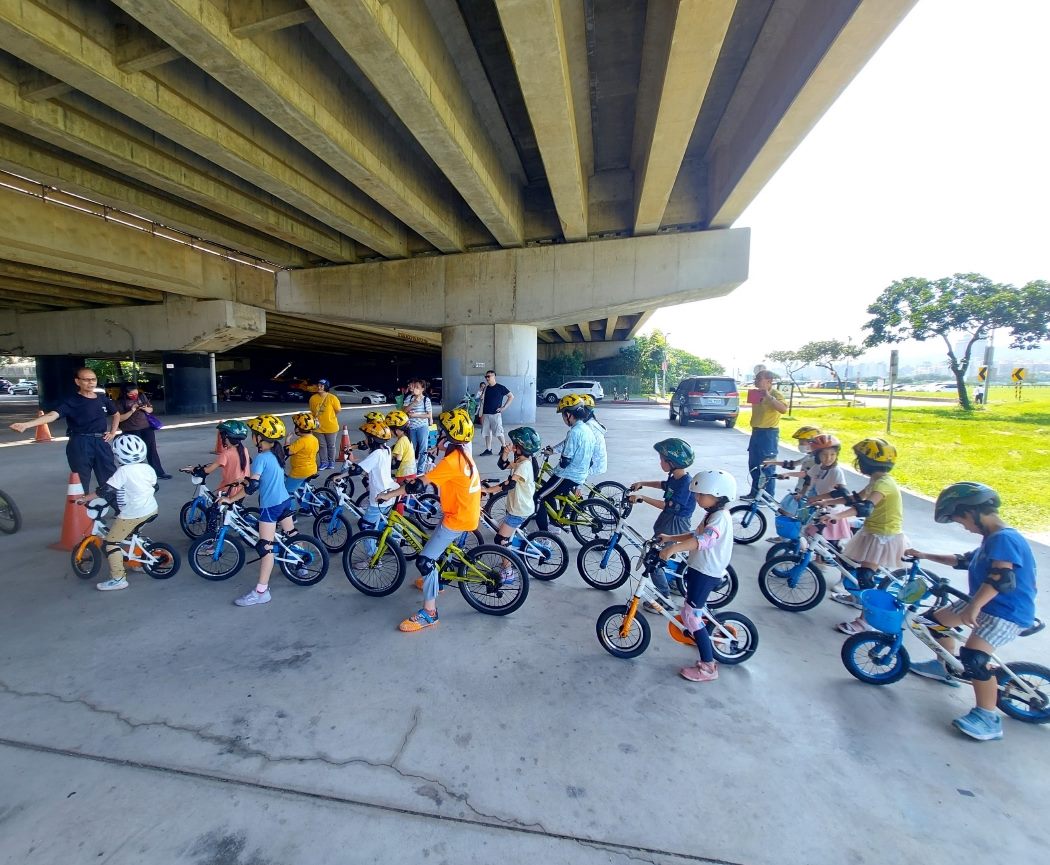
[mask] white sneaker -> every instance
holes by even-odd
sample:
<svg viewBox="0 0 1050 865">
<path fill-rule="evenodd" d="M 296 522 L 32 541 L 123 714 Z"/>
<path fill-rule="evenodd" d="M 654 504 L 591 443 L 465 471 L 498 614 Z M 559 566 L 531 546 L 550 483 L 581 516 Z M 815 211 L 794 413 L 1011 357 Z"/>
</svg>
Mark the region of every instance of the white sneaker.
<svg viewBox="0 0 1050 865">
<path fill-rule="evenodd" d="M 129 584 L 126 578 L 122 578 L 118 579 L 112 579 L 96 584 L 96 588 L 100 591 L 113 591 L 125 589 L 129 587 Z"/>
<path fill-rule="evenodd" d="M 263 593 L 258 593 L 254 588 L 241 597 L 235 599 L 234 604 L 241 607 L 263 604 L 270 602 L 271 596 L 268 589 Z"/>
</svg>

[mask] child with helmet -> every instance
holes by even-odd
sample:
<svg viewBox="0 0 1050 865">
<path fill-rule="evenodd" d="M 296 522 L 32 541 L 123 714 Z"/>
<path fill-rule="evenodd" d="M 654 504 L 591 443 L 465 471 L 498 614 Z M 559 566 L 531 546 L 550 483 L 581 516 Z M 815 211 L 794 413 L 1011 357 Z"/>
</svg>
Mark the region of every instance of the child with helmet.
<svg viewBox="0 0 1050 865">
<path fill-rule="evenodd" d="M 417 460 L 413 442 L 409 434 L 410 426 L 410 418 L 406 412 L 398 408 L 388 413 L 385 420 L 393 435 L 391 453 L 394 479 L 399 483 L 415 477 L 417 470 Z"/>
<path fill-rule="evenodd" d="M 694 461 L 694 452 L 690 445 L 680 438 L 669 438 L 657 442 L 652 447 L 658 453 L 660 469 L 668 474 L 666 479 L 634 482 L 629 487 L 631 492 L 648 487 L 662 490 L 662 498 L 639 495 L 632 496 L 630 501 L 652 505 L 660 510 L 653 527 L 653 534 L 681 535 L 689 532 L 696 503 L 694 494 L 690 489 L 691 476 L 688 469 Z M 668 599 L 671 593 L 671 588 L 663 571 L 653 573 L 653 582 L 658 591 Z M 659 608 L 647 601 L 643 607 L 651 612 L 659 612 Z"/>
<path fill-rule="evenodd" d="M 560 459 L 551 476 L 535 494 L 537 526 L 544 531 L 549 530 L 549 519 L 545 505 L 546 501 L 560 495 L 570 494 L 588 478 L 595 448 L 595 435 L 586 423 L 587 408 L 583 399 L 577 394 L 568 394 L 558 402 L 556 409 L 569 429 L 565 439 L 557 445 L 547 449 L 546 453 L 560 453 Z"/>
<path fill-rule="evenodd" d="M 969 713 L 953 721 L 953 725 L 966 735 L 980 741 L 1002 739 L 1001 716 L 996 712 L 998 685 L 994 672 L 988 669 L 989 656 L 1035 623 L 1036 565 L 1031 548 L 1023 536 L 999 517 L 1000 496 L 992 487 L 976 482 L 953 483 L 942 490 L 935 504 L 934 518 L 937 523 L 956 523 L 967 531 L 981 536 L 980 547 L 962 554 L 943 554 L 907 549 L 906 554 L 967 571 L 969 602 L 960 600 L 927 616 L 931 634 L 954 655 L 956 641 L 944 633 L 944 629 L 963 625 L 973 629 L 958 655 L 974 689 L 976 705 Z M 954 686 L 959 686 L 939 658 L 910 665 L 909 672 Z"/>
<path fill-rule="evenodd" d="M 599 476 L 604 474 L 608 469 L 606 437 L 607 429 L 597 418 L 595 412 L 596 403 L 593 396 L 589 393 L 579 394 L 587 410 L 583 419 L 594 435 L 595 446 L 589 471 L 590 476 Z"/>
<path fill-rule="evenodd" d="M 300 412 L 292 416 L 294 435 L 290 440 L 286 440 L 284 445 L 287 456 L 285 486 L 289 496 L 294 496 L 297 490 L 311 477 L 319 472 L 318 457 L 320 446 L 318 439 L 313 433 L 318 429 L 317 420 L 312 412 Z"/>
<path fill-rule="evenodd" d="M 392 433 L 385 421 L 385 416 L 379 412 L 368 412 L 365 422 L 358 429 L 365 434 L 364 447 L 368 452 L 366 456 L 356 462 L 358 469 L 366 475 L 368 494 L 368 503 L 359 521 L 360 530 L 378 529 L 386 525 L 383 510 L 380 506 L 381 494 L 398 486 L 391 477 L 392 459 L 390 444 Z"/>
<path fill-rule="evenodd" d="M 525 426 L 512 429 L 508 434 L 509 442 L 502 451 L 498 461 L 499 468 L 511 470 L 507 480 L 500 485 L 483 488 L 483 493 L 489 495 L 503 491 L 507 492 L 507 503 L 506 514 L 495 535 L 494 541 L 501 546 L 509 546 L 515 529 L 519 528 L 534 512 L 535 478 L 540 470 L 535 455 L 543 445 L 540 437 L 532 427 Z"/>
<path fill-rule="evenodd" d="M 341 404 L 337 396 L 330 392 L 330 381 L 324 377 L 317 380 L 317 391 L 309 400 L 309 411 L 317 422 L 314 433 L 319 442 L 319 470 L 332 469 L 338 460 L 339 414 L 341 410 Z"/>
<path fill-rule="evenodd" d="M 472 440 L 474 433 L 473 421 L 465 409 L 458 408 L 439 414 L 439 449 L 445 451 L 445 455 L 430 472 L 396 489 L 378 496 L 381 501 L 405 494 L 406 488 L 414 490 L 432 482 L 438 487 L 442 511 L 442 522 L 431 534 L 427 543 L 414 561 L 421 575 L 416 584 L 424 593 L 423 607 L 400 623 L 399 631 L 414 632 L 435 626 L 439 620 L 436 603 L 439 589 L 436 562 L 453 542 L 463 543 L 465 533 L 476 529 L 480 521 L 481 497 L 481 479 L 473 459 L 464 449 L 464 445 Z"/>
<path fill-rule="evenodd" d="M 820 428 L 810 425 L 804 425 L 796 430 L 791 437 L 796 440 L 798 449 L 802 455 L 801 460 L 777 460 L 773 458 L 767 459 L 762 462 L 763 467 L 773 465 L 786 470 L 781 474 L 777 474 L 779 478 L 797 477 L 795 489 L 783 497 L 779 504 L 780 510 L 784 515 L 796 516 L 806 488 L 806 478 L 809 471 L 816 463 L 812 453 L 811 443 L 813 438 L 821 434 Z M 771 543 L 777 543 L 785 540 L 779 536 L 766 539 Z"/>
<path fill-rule="evenodd" d="M 844 556 L 859 564 L 854 575 L 861 590 L 875 587 L 875 573 L 881 567 L 889 569 L 897 568 L 908 544 L 903 528 L 903 503 L 899 488 L 890 474 L 895 464 L 897 452 L 893 445 L 881 438 L 867 438 L 853 445 L 856 469 L 869 477 L 869 482 L 862 490 L 847 497 L 838 495 L 834 498 L 846 498 L 847 508 L 821 518 L 826 525 L 855 515 L 864 519 L 864 524 L 843 549 Z M 849 635 L 872 629 L 861 614 L 855 620 L 836 624 L 836 630 Z"/>
<path fill-rule="evenodd" d="M 111 578 L 95 585 L 99 591 L 114 591 L 128 588 L 121 544 L 138 525 L 159 511 L 155 496 L 158 480 L 156 472 L 147 462 L 147 445 L 142 438 L 132 435 L 120 435 L 113 442 L 112 447 L 118 468 L 98 490 L 97 494 L 106 500 L 116 513 L 105 540 L 105 549 Z M 82 504 L 88 502 L 87 498 L 77 500 Z"/>
<path fill-rule="evenodd" d="M 694 682 L 706 682 L 718 679 L 718 664 L 714 657 L 712 643 L 700 614 L 710 594 L 720 583 L 731 558 L 733 547 L 732 521 L 725 506 L 737 496 L 737 484 L 731 474 L 721 470 L 707 470 L 696 473 L 690 482 L 690 491 L 695 495 L 695 504 L 706 512 L 694 531 L 672 535 L 660 533 L 659 537 L 665 544 L 659 556 L 665 562 L 678 551 L 689 551 L 685 580 L 687 588 L 685 601 L 681 609 L 681 620 L 696 642 L 700 657 L 696 665 L 680 669 L 681 677 Z"/>
<path fill-rule="evenodd" d="M 239 420 L 224 420 L 217 425 L 220 447 L 213 462 L 207 465 L 189 466 L 184 467 L 183 471 L 193 471 L 198 474 L 209 475 L 218 470 L 222 471 L 220 486 L 222 488 L 237 484 L 250 474 L 251 465 L 249 455 L 243 443 L 250 433 L 246 424 Z"/>
<path fill-rule="evenodd" d="M 799 497 L 809 496 L 809 505 L 820 505 L 840 502 L 842 497 L 848 494 L 844 470 L 837 464 L 842 444 L 835 436 L 823 433 L 813 437 L 809 441 L 811 456 L 816 463 L 807 471 Z M 841 518 L 841 506 L 836 506 L 830 514 L 831 520 L 826 524 L 822 535 L 838 549 L 841 541 L 850 539 L 852 531 L 849 519 Z"/>
<path fill-rule="evenodd" d="M 282 443 L 287 433 L 285 423 L 271 413 L 251 418 L 246 424 L 252 435 L 254 444 L 258 452 L 252 463 L 252 472 L 238 490 L 219 499 L 221 503 L 231 502 L 257 492 L 259 500 L 259 541 L 256 549 L 260 556 L 259 578 L 255 587 L 234 601 L 235 605 L 243 607 L 270 603 L 271 597 L 268 585 L 274 562 L 272 548 L 278 522 L 286 536 L 293 537 L 295 532 L 292 503 L 285 484 L 284 468 L 287 456 Z"/>
</svg>

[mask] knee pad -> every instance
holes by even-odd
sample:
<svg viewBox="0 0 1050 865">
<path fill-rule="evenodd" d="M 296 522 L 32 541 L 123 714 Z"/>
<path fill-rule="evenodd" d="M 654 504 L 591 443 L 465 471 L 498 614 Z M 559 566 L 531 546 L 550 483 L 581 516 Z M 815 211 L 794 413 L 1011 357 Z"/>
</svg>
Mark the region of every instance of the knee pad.
<svg viewBox="0 0 1050 865">
<path fill-rule="evenodd" d="M 991 654 L 978 650 L 965 647 L 960 649 L 959 658 L 962 663 L 966 677 L 979 681 L 985 681 L 991 679 L 994 673 L 987 667 L 992 658 Z"/>
<path fill-rule="evenodd" d="M 698 610 L 687 602 L 682 605 L 680 613 L 682 621 L 686 628 L 691 634 L 702 630 L 705 626 Z"/>
<path fill-rule="evenodd" d="M 422 555 L 418 555 L 415 560 L 416 567 L 421 575 L 425 577 L 435 568 L 436 563 L 434 559 Z"/>
<path fill-rule="evenodd" d="M 272 553 L 273 549 L 273 541 L 261 539 L 255 543 L 255 549 L 261 558 Z"/>
<path fill-rule="evenodd" d="M 495 541 L 499 546 L 504 547 L 509 547 L 513 546 L 513 536 L 504 536 L 497 534 L 495 537 Z"/>
<path fill-rule="evenodd" d="M 863 567 L 859 567 L 856 572 L 856 579 L 858 584 L 861 589 L 870 589 L 875 587 L 875 571 L 869 568 Z"/>
</svg>

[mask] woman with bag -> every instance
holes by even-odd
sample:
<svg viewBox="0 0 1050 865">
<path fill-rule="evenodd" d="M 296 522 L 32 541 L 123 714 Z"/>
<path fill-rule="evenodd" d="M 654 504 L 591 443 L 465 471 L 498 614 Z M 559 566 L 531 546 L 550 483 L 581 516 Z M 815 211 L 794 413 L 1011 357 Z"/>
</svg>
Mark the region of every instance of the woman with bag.
<svg viewBox="0 0 1050 865">
<path fill-rule="evenodd" d="M 430 398 L 425 394 L 425 382 L 417 377 L 408 381 L 408 391 L 405 397 L 403 408 L 409 419 L 408 434 L 417 460 L 421 460 L 428 449 L 429 429 L 433 421 L 432 404 Z"/>
<path fill-rule="evenodd" d="M 153 407 L 149 398 L 145 393 L 141 392 L 137 383 L 125 382 L 121 386 L 121 396 L 116 402 L 120 421 L 119 428 L 124 433 L 134 435 L 142 439 L 147 449 L 147 462 L 154 470 L 159 479 L 171 479 L 171 475 L 164 471 L 156 445 L 155 430 L 162 426 L 161 422 L 153 413 Z"/>
<path fill-rule="evenodd" d="M 319 441 L 318 470 L 332 469 L 341 458 L 338 453 L 339 415 L 341 408 L 341 403 L 335 395 L 329 392 L 331 382 L 323 377 L 317 381 L 317 392 L 309 399 L 309 410 L 317 422 L 315 434 Z"/>
</svg>

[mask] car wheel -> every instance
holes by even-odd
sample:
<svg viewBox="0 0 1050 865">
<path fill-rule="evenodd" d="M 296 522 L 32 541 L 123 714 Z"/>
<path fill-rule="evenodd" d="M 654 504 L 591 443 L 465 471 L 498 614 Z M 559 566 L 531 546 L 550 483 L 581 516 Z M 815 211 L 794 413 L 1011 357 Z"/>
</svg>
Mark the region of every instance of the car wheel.
<svg viewBox="0 0 1050 865">
<path fill-rule="evenodd" d="M 363 397 L 361 403 L 363 405 L 370 405 L 373 403 L 372 402 L 371 398 L 367 397 Z"/>
<path fill-rule="evenodd" d="M 551 393 L 546 395 L 544 399 L 546 403 L 551 404 L 556 404 L 559 399 L 556 394 Z"/>
</svg>

